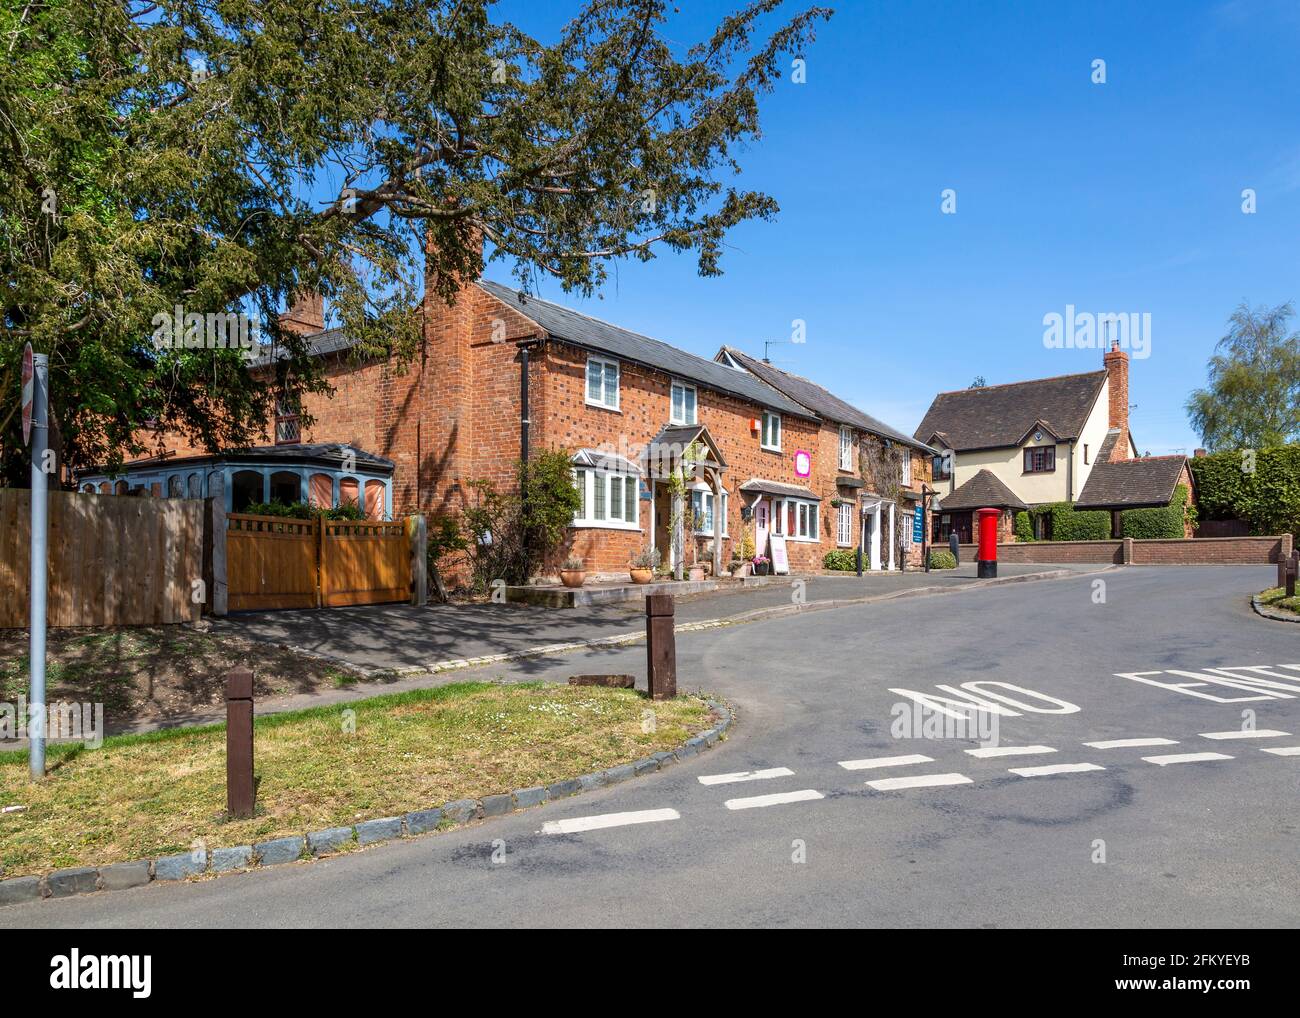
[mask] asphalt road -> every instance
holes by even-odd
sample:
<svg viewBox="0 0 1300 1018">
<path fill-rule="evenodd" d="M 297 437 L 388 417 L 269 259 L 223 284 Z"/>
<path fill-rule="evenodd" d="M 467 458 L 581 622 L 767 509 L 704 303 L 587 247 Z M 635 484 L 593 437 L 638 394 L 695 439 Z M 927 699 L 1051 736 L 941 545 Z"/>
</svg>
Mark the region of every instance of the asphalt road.
<svg viewBox="0 0 1300 1018">
<path fill-rule="evenodd" d="M 165 885 L 3 909 L 0 926 L 57 925 L 170 927 L 455 926 L 541 926 L 1294 927 L 1300 919 L 1300 756 L 1265 752 L 1300 745 L 1300 628 L 1257 618 L 1246 600 L 1273 575 L 1268 567 L 1132 567 L 1103 574 L 863 605 L 678 636 L 681 683 L 726 696 L 739 712 L 731 740 L 689 762 L 618 786 L 462 829 L 332 859 L 186 885 Z M 998 747 L 1038 747 L 1024 755 L 974 757 L 975 738 L 895 738 L 895 705 L 912 705 L 903 689 L 956 698 L 968 682 L 1012 684 L 975 687 L 1042 710 L 999 717 Z M 641 811 L 674 811 L 674 819 L 572 833 L 542 833 L 546 823 Z M 642 672 L 645 650 L 639 646 L 550 662 L 554 677 L 595 666 Z M 957 785 L 892 789 L 867 782 L 943 774 L 969 779 Z M 699 777 L 780 768 L 793 773 L 732 783 L 702 784 Z M 771 805 L 729 809 L 726 801 L 786 793 L 806 796 Z M 1011 769 L 1084 764 L 1097 768 L 1044 776 L 1014 774 Z M 1280 685 L 1242 689 L 1205 681 L 1251 675 Z M 1160 745 L 1093 747 L 1083 743 L 1136 739 L 1170 740 Z M 1206 668 L 1275 666 L 1270 672 L 1206 673 Z M 879 758 L 918 756 L 927 760 L 883 765 Z M 1178 763 L 1178 757 L 1211 753 L 1223 758 Z"/>
</svg>

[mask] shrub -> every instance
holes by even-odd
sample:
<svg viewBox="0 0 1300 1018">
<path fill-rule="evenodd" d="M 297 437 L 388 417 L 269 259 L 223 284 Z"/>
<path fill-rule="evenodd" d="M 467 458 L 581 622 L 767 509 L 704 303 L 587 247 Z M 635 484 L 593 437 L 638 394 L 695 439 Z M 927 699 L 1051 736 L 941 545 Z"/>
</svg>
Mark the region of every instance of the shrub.
<svg viewBox="0 0 1300 1018">
<path fill-rule="evenodd" d="M 1110 513 L 1104 510 L 1075 510 L 1070 502 L 1061 502 L 1040 507 L 1036 512 L 1049 514 L 1051 518 L 1050 532 L 1052 541 L 1072 541 L 1105 540 L 1110 539 L 1112 526 Z"/>
<path fill-rule="evenodd" d="M 653 571 L 658 569 L 660 561 L 660 554 L 658 549 L 644 548 L 633 556 L 628 564 L 631 569 L 648 569 Z"/>
<path fill-rule="evenodd" d="M 478 591 L 487 590 L 495 579 L 503 579 L 510 584 L 524 584 L 539 570 L 541 565 L 564 541 L 568 528 L 580 506 L 580 496 L 573 482 L 571 457 L 564 450 L 541 452 L 526 465 L 517 461 L 514 467 L 518 481 L 515 492 L 501 493 L 491 481 L 480 479 L 467 482 L 475 501 L 464 513 L 467 547 L 473 586 Z"/>
<path fill-rule="evenodd" d="M 847 571 L 856 571 L 856 556 L 854 551 L 843 549 L 828 551 L 823 558 L 823 568 L 828 570 Z"/>
<path fill-rule="evenodd" d="M 274 516 L 306 520 L 319 516 L 331 520 L 366 520 L 366 515 L 355 500 L 348 500 L 336 507 L 326 508 L 302 502 L 286 503 L 274 498 L 271 502 L 250 504 L 243 512 L 253 515 Z"/>
<path fill-rule="evenodd" d="M 1121 519 L 1121 533 L 1124 538 L 1147 539 L 1164 539 L 1183 538 L 1184 532 L 1185 509 L 1188 497 L 1186 485 L 1178 485 L 1170 506 L 1123 511 Z"/>
<path fill-rule="evenodd" d="M 956 559 L 948 549 L 930 549 L 929 558 L 929 564 L 931 569 L 951 569 L 956 568 L 957 564 Z"/>
<path fill-rule="evenodd" d="M 1020 542 L 1030 542 L 1034 541 L 1033 526 L 1031 517 L 1029 513 L 1025 511 L 1019 511 L 1015 514 L 1014 527 L 1016 540 Z"/>
<path fill-rule="evenodd" d="M 1230 450 L 1190 460 L 1189 465 L 1196 483 L 1199 512 L 1206 519 L 1242 518 L 1248 522 L 1252 534 L 1267 535 L 1288 532 L 1300 535 L 1300 443 L 1255 450 Z"/>
</svg>

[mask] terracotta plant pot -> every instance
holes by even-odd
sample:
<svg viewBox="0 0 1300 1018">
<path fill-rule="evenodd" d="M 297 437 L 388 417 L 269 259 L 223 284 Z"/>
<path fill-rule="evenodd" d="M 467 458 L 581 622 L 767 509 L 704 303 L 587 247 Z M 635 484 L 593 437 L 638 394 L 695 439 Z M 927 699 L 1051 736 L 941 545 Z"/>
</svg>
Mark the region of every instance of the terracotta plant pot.
<svg viewBox="0 0 1300 1018">
<path fill-rule="evenodd" d="M 585 570 L 560 570 L 560 576 L 563 584 L 567 587 L 574 588 L 581 587 L 585 580 Z"/>
<path fill-rule="evenodd" d="M 654 575 L 653 570 L 648 568 L 630 568 L 630 575 L 632 582 L 638 584 L 647 584 L 653 581 Z"/>
</svg>

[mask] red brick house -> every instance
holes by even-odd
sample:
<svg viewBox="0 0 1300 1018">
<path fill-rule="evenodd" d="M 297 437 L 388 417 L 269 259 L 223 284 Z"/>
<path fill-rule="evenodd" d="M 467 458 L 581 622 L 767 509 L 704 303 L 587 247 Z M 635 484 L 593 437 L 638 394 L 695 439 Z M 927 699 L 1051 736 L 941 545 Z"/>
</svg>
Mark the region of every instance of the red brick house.
<svg viewBox="0 0 1300 1018">
<path fill-rule="evenodd" d="M 661 552 L 665 565 L 681 559 L 724 568 L 746 533 L 760 541 L 784 536 L 791 570 L 819 569 L 826 551 L 863 542 L 873 568 L 894 568 L 906 548 L 889 540 L 889 518 L 898 526 L 917 502 L 933 450 L 834 398 L 828 391 L 725 348 L 713 361 L 485 279 L 462 287 L 453 306 L 425 297 L 424 341 L 415 359 L 403 369 L 394 361 L 357 361 L 342 330 L 326 330 L 319 298 L 299 301 L 280 321 L 310 336 L 334 393 L 304 396 L 302 414 L 282 412 L 264 448 L 244 451 L 269 463 L 260 470 L 242 461 L 243 487 L 225 484 L 227 507 L 233 511 L 269 492 L 286 500 L 339 501 L 340 492 L 364 492 L 371 515 L 459 513 L 473 496 L 468 483 L 482 478 L 508 489 L 518 457 L 539 449 L 564 449 L 572 456 L 583 505 L 556 560 L 578 554 L 592 573 L 626 574 L 631 555 L 649 546 Z M 696 523 L 691 540 L 669 533 L 677 519 L 667 479 L 689 449 L 699 454 L 687 488 Z M 889 486 L 890 497 L 860 468 L 858 452 L 874 443 L 905 451 L 902 483 Z M 160 457 L 126 466 L 129 485 L 199 452 L 164 440 Z M 292 461 L 297 446 L 312 450 L 315 466 Z M 199 475 L 202 496 L 218 493 L 206 486 L 215 473 Z"/>
</svg>

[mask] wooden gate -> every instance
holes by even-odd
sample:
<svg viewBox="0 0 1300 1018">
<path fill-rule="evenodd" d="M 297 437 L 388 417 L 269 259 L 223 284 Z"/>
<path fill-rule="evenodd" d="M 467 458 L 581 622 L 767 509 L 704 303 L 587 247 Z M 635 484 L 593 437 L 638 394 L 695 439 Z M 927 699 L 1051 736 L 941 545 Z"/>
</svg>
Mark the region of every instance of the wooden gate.
<svg viewBox="0 0 1300 1018">
<path fill-rule="evenodd" d="M 322 553 L 320 564 L 321 601 L 324 606 L 371 604 L 406 600 L 410 597 L 411 575 L 410 539 L 402 522 L 371 522 L 324 520 L 323 525 Z"/>
<path fill-rule="evenodd" d="M 225 547 L 229 611 L 286 609 L 383 603 L 408 600 L 411 589 L 411 545 L 404 522 L 325 521 L 318 517 L 309 520 L 229 513 Z"/>
<path fill-rule="evenodd" d="M 313 608 L 318 606 L 317 570 L 320 519 L 301 520 L 282 517 L 229 513 L 226 540 L 226 559 L 229 611 L 295 608 Z"/>
</svg>

